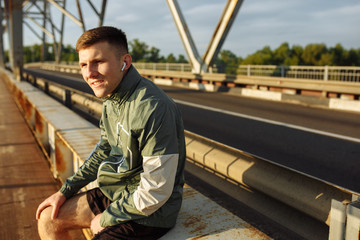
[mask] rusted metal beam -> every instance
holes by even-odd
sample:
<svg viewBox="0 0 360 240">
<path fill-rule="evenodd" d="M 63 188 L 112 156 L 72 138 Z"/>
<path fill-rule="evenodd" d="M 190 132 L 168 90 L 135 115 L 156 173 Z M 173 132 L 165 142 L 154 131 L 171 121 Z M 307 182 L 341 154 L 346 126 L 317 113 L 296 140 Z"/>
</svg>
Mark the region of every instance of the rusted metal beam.
<svg viewBox="0 0 360 240">
<path fill-rule="evenodd" d="M 244 0 L 228 0 L 221 17 L 216 28 L 208 47 L 203 57 L 203 61 L 207 71 L 209 70 L 214 62 L 228 34 L 238 12 Z"/>
<path fill-rule="evenodd" d="M 0 67 L 4 67 L 5 66 L 4 61 L 4 50 L 3 45 L 4 47 L 3 40 L 3 35 L 4 29 L 2 24 L 3 18 L 3 12 L 2 1 L 0 0 Z"/>
<path fill-rule="evenodd" d="M 19 82 L 21 80 L 23 65 L 23 41 L 22 43 L 23 35 L 23 30 L 22 23 L 23 17 L 22 10 L 22 6 L 23 0 L 9 0 L 5 2 L 7 6 L 9 21 L 8 20 L 9 26 L 10 50 L 10 63 L 16 78 Z"/>
<path fill-rule="evenodd" d="M 177 0 L 167 0 L 168 4 L 177 28 L 189 59 L 189 61 L 193 68 L 192 72 L 198 74 L 205 73 L 212 69 L 211 66 L 215 60 L 222 46 L 238 12 L 243 1 L 244 0 L 228 0 L 222 15 L 217 26 L 207 49 L 202 59 L 199 55 L 194 42 L 191 36 L 190 31 L 186 23 Z"/>
<path fill-rule="evenodd" d="M 194 42 L 191 36 L 190 31 L 186 23 L 184 16 L 183 16 L 179 5 L 177 1 L 178 0 L 167 0 L 167 2 L 178 30 L 182 41 L 190 63 L 191 63 L 192 67 L 194 73 L 201 73 L 203 69 L 202 68 L 202 60 L 198 52 Z"/>
<path fill-rule="evenodd" d="M 56 1 L 52 0 L 47 0 L 48 2 L 52 4 L 57 8 L 64 14 L 69 17 L 72 21 L 78 25 L 83 28 L 83 22 L 82 22 L 79 20 L 69 12 L 63 7 L 59 5 Z"/>
<path fill-rule="evenodd" d="M 77 7 L 80 20 L 82 23 L 82 28 L 85 33 L 86 29 L 83 18 L 82 13 L 81 6 L 79 0 L 76 0 L 76 3 Z"/>
<path fill-rule="evenodd" d="M 98 26 L 102 26 L 103 24 L 105 13 L 106 6 L 107 2 L 107 0 L 103 0 L 102 3 L 101 9 L 99 17 L 99 22 Z"/>
</svg>

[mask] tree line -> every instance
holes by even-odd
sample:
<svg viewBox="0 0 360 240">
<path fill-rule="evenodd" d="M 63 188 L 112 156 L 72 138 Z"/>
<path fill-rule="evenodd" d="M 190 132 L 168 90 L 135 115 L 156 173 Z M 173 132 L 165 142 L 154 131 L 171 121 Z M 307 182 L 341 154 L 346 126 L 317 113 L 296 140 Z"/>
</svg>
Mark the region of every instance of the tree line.
<svg viewBox="0 0 360 240">
<path fill-rule="evenodd" d="M 165 57 L 160 54 L 160 49 L 153 47 L 149 47 L 146 43 L 141 41 L 137 39 L 133 39 L 135 40 L 129 41 L 129 47 L 130 55 L 132 56 L 133 62 L 138 62 L 171 63 L 188 63 L 188 62 L 184 55 L 178 55 L 177 57 L 172 53 Z M 43 47 L 39 44 L 35 44 L 31 46 L 25 46 L 23 49 L 24 63 L 36 62 L 47 61 L 54 61 L 55 58 L 52 44 L 46 42 L 44 50 L 46 54 L 43 54 Z M 74 62 L 78 61 L 78 54 L 75 49 L 72 45 L 66 45 L 62 46 L 61 59 L 62 62 Z M 8 51 L 5 51 L 5 62 L 9 62 L 9 55 Z"/>
<path fill-rule="evenodd" d="M 284 42 L 277 48 L 273 50 L 268 46 L 249 55 L 246 58 L 238 57 L 230 51 L 226 50 L 221 51 L 216 61 L 216 65 L 218 69 L 218 72 L 225 72 L 231 74 L 236 73 L 236 69 L 230 67 L 232 66 L 241 65 L 275 65 L 279 66 L 282 65 L 289 66 L 293 65 L 316 66 L 360 66 L 360 48 L 347 50 L 339 43 L 334 46 L 336 47 L 327 47 L 324 43 L 316 44 L 309 44 L 304 47 L 297 45 L 290 47 L 288 43 Z"/>
<path fill-rule="evenodd" d="M 252 54 L 249 54 L 246 58 L 239 57 L 234 53 L 229 50 L 222 50 L 219 54 L 214 64 L 218 72 L 231 74 L 235 74 L 238 65 L 287 65 L 285 66 L 294 65 L 321 66 L 327 65 L 330 66 L 360 66 L 360 48 L 347 50 L 339 43 L 332 47 L 328 47 L 322 43 L 307 44 L 304 48 L 299 45 L 294 45 L 290 47 L 288 43 L 284 42 L 277 48 L 273 50 L 268 46 L 266 46 Z M 160 63 L 164 62 L 173 63 L 186 63 L 188 62 L 185 56 L 181 54 L 177 56 L 171 53 L 167 56 L 162 56 L 158 48 L 148 45 L 138 39 L 129 41 L 129 50 L 134 62 L 149 62 Z M 52 48 L 52 44 L 46 44 L 44 58 L 42 60 L 42 45 L 37 44 L 24 47 L 24 63 L 46 61 L 54 61 L 54 54 Z M 61 60 L 64 62 L 74 62 L 78 61 L 78 55 L 72 45 L 67 45 L 62 47 L 62 53 Z M 5 61 L 8 61 L 8 52 L 6 51 Z"/>
</svg>

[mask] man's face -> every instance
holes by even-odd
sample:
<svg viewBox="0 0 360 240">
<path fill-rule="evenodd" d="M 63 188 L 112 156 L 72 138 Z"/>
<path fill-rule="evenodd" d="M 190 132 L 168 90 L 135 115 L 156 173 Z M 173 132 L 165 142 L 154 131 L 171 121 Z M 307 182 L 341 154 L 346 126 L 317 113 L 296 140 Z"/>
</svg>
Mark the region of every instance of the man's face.
<svg viewBox="0 0 360 240">
<path fill-rule="evenodd" d="M 119 84 L 123 77 L 123 73 L 121 70 L 124 61 L 122 57 L 116 56 L 117 49 L 112 46 L 107 42 L 100 42 L 83 49 L 79 50 L 79 62 L 83 78 L 87 82 L 94 92 L 97 97 L 106 97 L 110 96 Z"/>
</svg>

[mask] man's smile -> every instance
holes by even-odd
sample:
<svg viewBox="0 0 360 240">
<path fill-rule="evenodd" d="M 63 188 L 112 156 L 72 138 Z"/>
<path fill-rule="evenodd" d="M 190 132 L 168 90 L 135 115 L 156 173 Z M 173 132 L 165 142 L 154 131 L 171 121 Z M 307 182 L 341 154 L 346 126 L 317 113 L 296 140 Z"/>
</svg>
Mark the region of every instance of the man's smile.
<svg viewBox="0 0 360 240">
<path fill-rule="evenodd" d="M 90 86 L 96 88 L 101 86 L 104 82 L 104 80 L 91 80 L 90 82 Z"/>
</svg>

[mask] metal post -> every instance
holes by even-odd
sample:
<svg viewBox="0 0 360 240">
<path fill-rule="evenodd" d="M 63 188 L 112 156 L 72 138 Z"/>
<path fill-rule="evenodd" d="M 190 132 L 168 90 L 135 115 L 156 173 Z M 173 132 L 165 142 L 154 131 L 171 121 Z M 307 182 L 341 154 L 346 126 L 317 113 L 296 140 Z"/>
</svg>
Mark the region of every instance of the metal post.
<svg viewBox="0 0 360 240">
<path fill-rule="evenodd" d="M 47 57 L 46 39 L 46 34 L 44 30 L 43 32 L 42 37 L 42 46 L 41 61 L 44 62 L 46 61 Z M 47 1 L 44 1 L 43 6 L 44 7 L 43 14 L 43 29 L 46 29 L 47 15 Z"/>
<path fill-rule="evenodd" d="M 328 66 L 326 66 L 328 65 L 324 66 L 324 81 L 328 81 Z"/>
<path fill-rule="evenodd" d="M 281 65 L 281 77 L 285 77 L 285 66 L 283 65 Z"/>
<path fill-rule="evenodd" d="M 9 30 L 10 44 L 10 51 L 12 54 L 11 65 L 15 76 L 18 81 L 21 80 L 23 64 L 23 31 L 22 22 L 23 18 L 22 11 L 22 6 L 23 0 L 12 0 L 8 2 L 9 6 L 9 20 L 10 26 Z"/>
<path fill-rule="evenodd" d="M 63 36 L 65 20 L 65 14 L 62 14 L 61 22 L 60 35 L 60 39 L 58 43 L 58 46 L 56 54 L 58 56 L 56 57 L 57 63 L 60 63 L 61 61 L 61 57 L 63 41 Z M 67 7 L 66 6 L 66 0 L 64 0 L 63 3 L 63 8 Z"/>
<path fill-rule="evenodd" d="M 333 199 L 331 202 L 330 224 L 329 233 L 329 240 L 344 240 L 345 234 L 346 214 L 347 204 Z"/>
<path fill-rule="evenodd" d="M 72 107 L 71 92 L 70 90 L 66 89 L 65 88 L 63 98 L 63 102 L 65 106 L 71 109 Z"/>
<path fill-rule="evenodd" d="M 357 240 L 359 239 L 360 229 L 360 203 L 359 201 L 357 202 L 350 203 L 347 209 L 347 217 L 346 228 L 345 239 L 348 240 Z"/>
<path fill-rule="evenodd" d="M 3 27 L 2 23 L 3 19 L 3 14 L 2 1 L 0 0 L 0 67 L 4 68 L 5 67 L 4 60 L 4 50 L 3 45 L 4 47 L 3 40 Z"/>
</svg>

